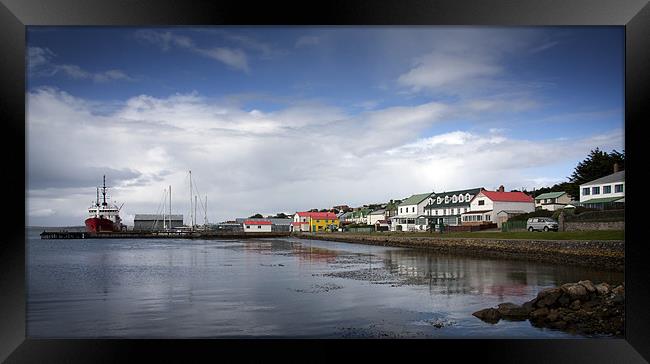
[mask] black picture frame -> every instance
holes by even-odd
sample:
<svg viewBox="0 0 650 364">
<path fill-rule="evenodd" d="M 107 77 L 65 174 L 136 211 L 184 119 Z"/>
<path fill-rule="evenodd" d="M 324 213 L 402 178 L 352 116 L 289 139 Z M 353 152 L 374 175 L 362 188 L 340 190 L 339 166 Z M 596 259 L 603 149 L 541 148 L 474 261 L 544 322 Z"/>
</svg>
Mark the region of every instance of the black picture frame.
<svg viewBox="0 0 650 364">
<path fill-rule="evenodd" d="M 392 356 L 407 359 L 421 354 L 426 360 L 436 360 L 442 357 L 462 362 L 471 359 L 484 362 L 515 363 L 643 363 L 650 359 L 650 307 L 646 240 L 643 236 L 642 216 L 633 212 L 641 209 L 642 199 L 627 198 L 626 211 L 625 283 L 626 287 L 626 330 L 624 339 L 597 339 L 425 340 L 137 340 L 34 340 L 25 337 L 25 231 L 26 216 L 19 213 L 19 206 L 25 205 L 25 195 L 16 192 L 27 185 L 25 134 L 25 26 L 32 25 L 313 25 L 488 25 L 510 26 L 531 25 L 593 25 L 624 26 L 626 35 L 625 134 L 627 193 L 640 197 L 644 186 L 639 182 L 646 167 L 643 150 L 643 123 L 648 121 L 650 46 L 650 6 L 646 0 L 535 0 L 514 2 L 506 0 L 384 1 L 341 0 L 316 3 L 304 2 L 296 4 L 272 2 L 254 3 L 231 1 L 218 2 L 158 0 L 135 1 L 31 0 L 0 0 L 0 113 L 2 120 L 4 181 L 8 183 L 3 191 L 3 208 L 7 215 L 3 222 L 4 239 L 0 242 L 0 359 L 9 362 L 123 362 L 155 357 L 169 361 L 178 358 L 188 362 L 188 355 L 204 355 L 210 361 L 220 360 L 233 353 L 237 362 L 254 357 L 266 361 L 274 357 L 288 361 L 322 361 L 345 360 L 355 356 L 362 360 Z"/>
</svg>

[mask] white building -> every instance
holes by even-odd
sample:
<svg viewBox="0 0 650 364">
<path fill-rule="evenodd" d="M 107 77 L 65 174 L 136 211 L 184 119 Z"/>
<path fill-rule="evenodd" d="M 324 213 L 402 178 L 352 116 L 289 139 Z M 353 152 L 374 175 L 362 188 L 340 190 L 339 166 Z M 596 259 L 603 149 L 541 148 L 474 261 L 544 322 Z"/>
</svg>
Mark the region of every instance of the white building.
<svg viewBox="0 0 650 364">
<path fill-rule="evenodd" d="M 427 227 L 427 219 L 424 213 L 424 208 L 428 203 L 428 199 L 433 193 L 425 193 L 411 196 L 400 203 L 397 208 L 397 215 L 392 217 L 391 218 L 391 231 L 426 231 Z"/>
<path fill-rule="evenodd" d="M 502 185 L 498 191 L 493 191 L 481 190 L 470 202 L 470 209 L 468 212 L 461 214 L 462 225 L 477 225 L 495 223 L 499 226 L 503 221 L 497 220 L 497 214 L 502 211 L 514 211 L 523 213 L 527 213 L 535 211 L 535 203 L 532 197 L 522 192 L 505 192 Z"/>
<path fill-rule="evenodd" d="M 375 211 L 371 212 L 367 215 L 367 224 L 371 225 L 375 225 L 378 221 L 382 220 L 386 220 L 386 213 L 385 209 L 380 209 Z"/>
<path fill-rule="evenodd" d="M 625 171 L 620 171 L 580 185 L 580 204 L 586 207 L 603 209 L 603 208 L 614 205 L 614 206 L 624 204 L 625 199 Z"/>
<path fill-rule="evenodd" d="M 249 220 L 247 220 L 243 222 L 243 229 L 245 233 L 254 232 L 272 232 L 272 222 L 268 221 L 256 220 L 258 221 Z"/>
<path fill-rule="evenodd" d="M 563 209 L 566 205 L 571 203 L 571 199 L 569 195 L 565 192 L 551 192 L 547 193 L 544 193 L 536 197 L 535 198 L 535 207 L 539 209 L 543 209 L 551 211 L 554 211 L 559 209 Z"/>
<path fill-rule="evenodd" d="M 481 191 L 481 188 L 475 188 L 471 189 L 459 190 L 432 194 L 428 199 L 428 204 L 423 208 L 431 223 L 449 225 L 461 225 L 461 214 L 469 211 L 470 202 L 473 197 Z"/>
</svg>

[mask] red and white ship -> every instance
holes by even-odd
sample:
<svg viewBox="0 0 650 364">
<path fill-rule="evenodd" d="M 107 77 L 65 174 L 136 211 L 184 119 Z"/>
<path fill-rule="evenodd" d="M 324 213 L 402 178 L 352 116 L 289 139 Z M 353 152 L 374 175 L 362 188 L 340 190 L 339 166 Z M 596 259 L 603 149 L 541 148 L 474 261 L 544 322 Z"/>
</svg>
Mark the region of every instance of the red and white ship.
<svg viewBox="0 0 650 364">
<path fill-rule="evenodd" d="M 89 232 L 104 232 L 121 231 L 123 228 L 119 214 L 121 207 L 117 207 L 116 205 L 109 205 L 106 201 L 106 191 L 107 189 L 105 181 L 105 174 L 103 180 L 103 187 L 101 187 L 102 199 L 101 204 L 99 201 L 99 193 L 100 187 L 97 187 L 97 198 L 93 204 L 89 207 L 88 212 L 90 216 L 85 221 L 86 230 Z"/>
</svg>

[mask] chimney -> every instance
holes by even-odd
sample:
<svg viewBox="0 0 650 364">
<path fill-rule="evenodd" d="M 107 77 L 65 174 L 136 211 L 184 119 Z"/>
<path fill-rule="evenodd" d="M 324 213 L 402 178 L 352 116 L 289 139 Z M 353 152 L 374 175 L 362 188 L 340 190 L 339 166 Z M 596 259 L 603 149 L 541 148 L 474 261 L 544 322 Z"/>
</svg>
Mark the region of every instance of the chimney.
<svg viewBox="0 0 650 364">
<path fill-rule="evenodd" d="M 501 185 L 498 190 L 498 192 L 504 192 L 504 187 L 505 186 Z"/>
<path fill-rule="evenodd" d="M 614 163 L 613 168 L 613 172 L 615 173 L 619 172 L 619 165 L 618 163 Z"/>
</svg>

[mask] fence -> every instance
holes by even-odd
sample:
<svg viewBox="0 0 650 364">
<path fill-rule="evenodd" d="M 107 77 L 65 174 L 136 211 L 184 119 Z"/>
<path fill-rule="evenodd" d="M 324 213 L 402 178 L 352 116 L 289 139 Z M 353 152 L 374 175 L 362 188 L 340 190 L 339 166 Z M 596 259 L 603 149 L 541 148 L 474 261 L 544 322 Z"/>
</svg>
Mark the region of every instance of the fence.
<svg viewBox="0 0 650 364">
<path fill-rule="evenodd" d="M 501 228 L 502 233 L 503 232 L 527 230 L 526 229 L 527 220 L 509 220 L 507 221 L 502 223 Z"/>
</svg>

